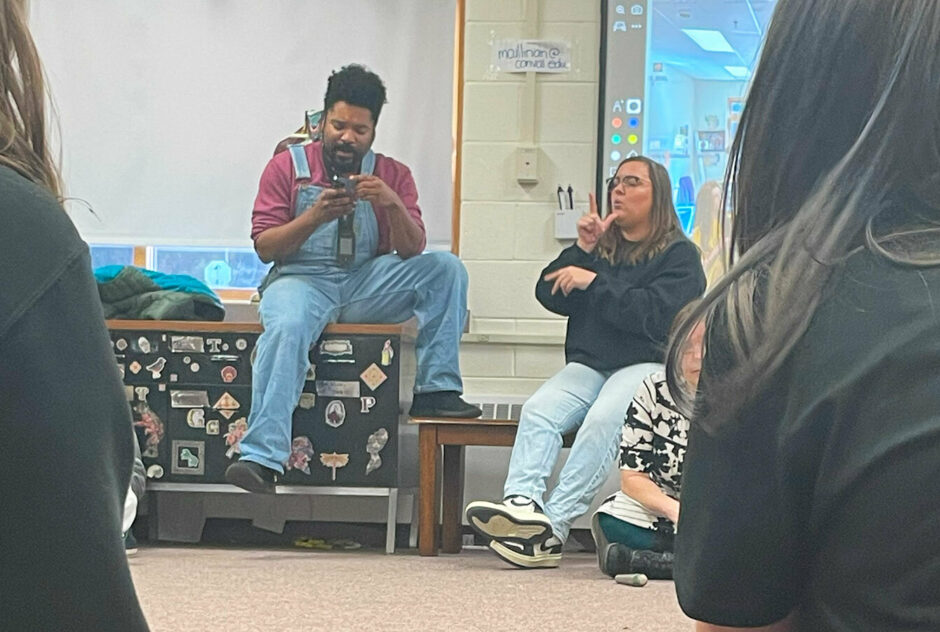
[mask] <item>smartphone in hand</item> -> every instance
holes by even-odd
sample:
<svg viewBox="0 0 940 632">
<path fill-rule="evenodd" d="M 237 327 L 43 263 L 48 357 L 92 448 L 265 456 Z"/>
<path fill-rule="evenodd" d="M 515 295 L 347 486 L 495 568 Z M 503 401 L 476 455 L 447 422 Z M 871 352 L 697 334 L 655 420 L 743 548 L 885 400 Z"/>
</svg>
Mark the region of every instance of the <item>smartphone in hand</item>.
<svg viewBox="0 0 940 632">
<path fill-rule="evenodd" d="M 351 198 L 355 199 L 356 183 L 350 177 L 334 175 L 332 179 L 332 187 L 335 189 L 344 189 L 347 195 Z"/>
</svg>

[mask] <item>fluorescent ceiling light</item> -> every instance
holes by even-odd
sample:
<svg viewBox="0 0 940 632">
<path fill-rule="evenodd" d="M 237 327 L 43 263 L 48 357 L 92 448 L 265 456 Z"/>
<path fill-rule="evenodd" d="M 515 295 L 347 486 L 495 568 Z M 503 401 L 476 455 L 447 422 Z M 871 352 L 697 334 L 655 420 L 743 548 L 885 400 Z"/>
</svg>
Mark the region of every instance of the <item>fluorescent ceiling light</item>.
<svg viewBox="0 0 940 632">
<path fill-rule="evenodd" d="M 681 29 L 683 33 L 689 36 L 694 41 L 704 50 L 710 52 L 734 52 L 734 50 L 723 34 L 719 30 L 705 29 Z"/>
<path fill-rule="evenodd" d="M 737 78 L 743 78 L 747 77 L 749 73 L 749 68 L 742 66 L 724 66 L 725 70 L 733 76 Z"/>
</svg>

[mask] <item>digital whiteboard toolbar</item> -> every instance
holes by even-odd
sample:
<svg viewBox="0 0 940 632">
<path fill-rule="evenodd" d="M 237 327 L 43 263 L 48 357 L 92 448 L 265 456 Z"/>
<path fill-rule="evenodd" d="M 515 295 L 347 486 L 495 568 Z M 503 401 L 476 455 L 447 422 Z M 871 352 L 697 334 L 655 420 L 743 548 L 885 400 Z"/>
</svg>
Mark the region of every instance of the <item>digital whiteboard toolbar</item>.
<svg viewBox="0 0 940 632">
<path fill-rule="evenodd" d="M 605 181 L 613 176 L 621 160 L 643 153 L 644 131 L 646 127 L 646 89 L 645 72 L 648 52 L 649 32 L 649 0 L 637 0 L 630 2 L 602 0 L 601 17 L 602 24 L 598 140 L 596 191 L 599 200 L 604 200 Z"/>
</svg>

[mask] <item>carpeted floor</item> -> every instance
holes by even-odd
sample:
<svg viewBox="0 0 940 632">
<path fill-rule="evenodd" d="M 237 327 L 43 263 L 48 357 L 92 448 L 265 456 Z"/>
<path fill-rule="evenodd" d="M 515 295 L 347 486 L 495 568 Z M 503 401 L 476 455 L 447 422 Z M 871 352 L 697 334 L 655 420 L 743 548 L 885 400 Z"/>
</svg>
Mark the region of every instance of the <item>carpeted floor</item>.
<svg viewBox="0 0 940 632">
<path fill-rule="evenodd" d="M 619 585 L 599 573 L 593 553 L 566 554 L 560 569 L 521 571 L 506 565 L 485 549 L 466 550 L 460 554 L 424 559 L 411 550 L 388 556 L 377 550 L 325 551 L 298 549 L 242 549 L 199 546 L 144 547 L 129 560 L 142 606 L 153 631 L 253 631 L 396 632 L 400 631 L 599 632 L 686 632 L 692 626 L 678 608 L 672 582 L 653 581 L 641 589 Z"/>
</svg>

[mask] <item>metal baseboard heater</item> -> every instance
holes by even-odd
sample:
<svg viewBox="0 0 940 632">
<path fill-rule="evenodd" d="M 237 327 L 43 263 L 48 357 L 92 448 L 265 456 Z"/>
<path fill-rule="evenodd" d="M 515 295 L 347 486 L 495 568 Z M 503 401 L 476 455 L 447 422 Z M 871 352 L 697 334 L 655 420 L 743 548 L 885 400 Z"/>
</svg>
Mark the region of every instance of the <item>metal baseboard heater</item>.
<svg viewBox="0 0 940 632">
<path fill-rule="evenodd" d="M 484 414 L 479 418 L 485 420 L 504 419 L 519 420 L 523 403 L 529 398 L 525 396 L 503 395 L 483 395 L 475 396 L 466 394 L 465 399 L 469 402 L 481 408 Z"/>
</svg>

